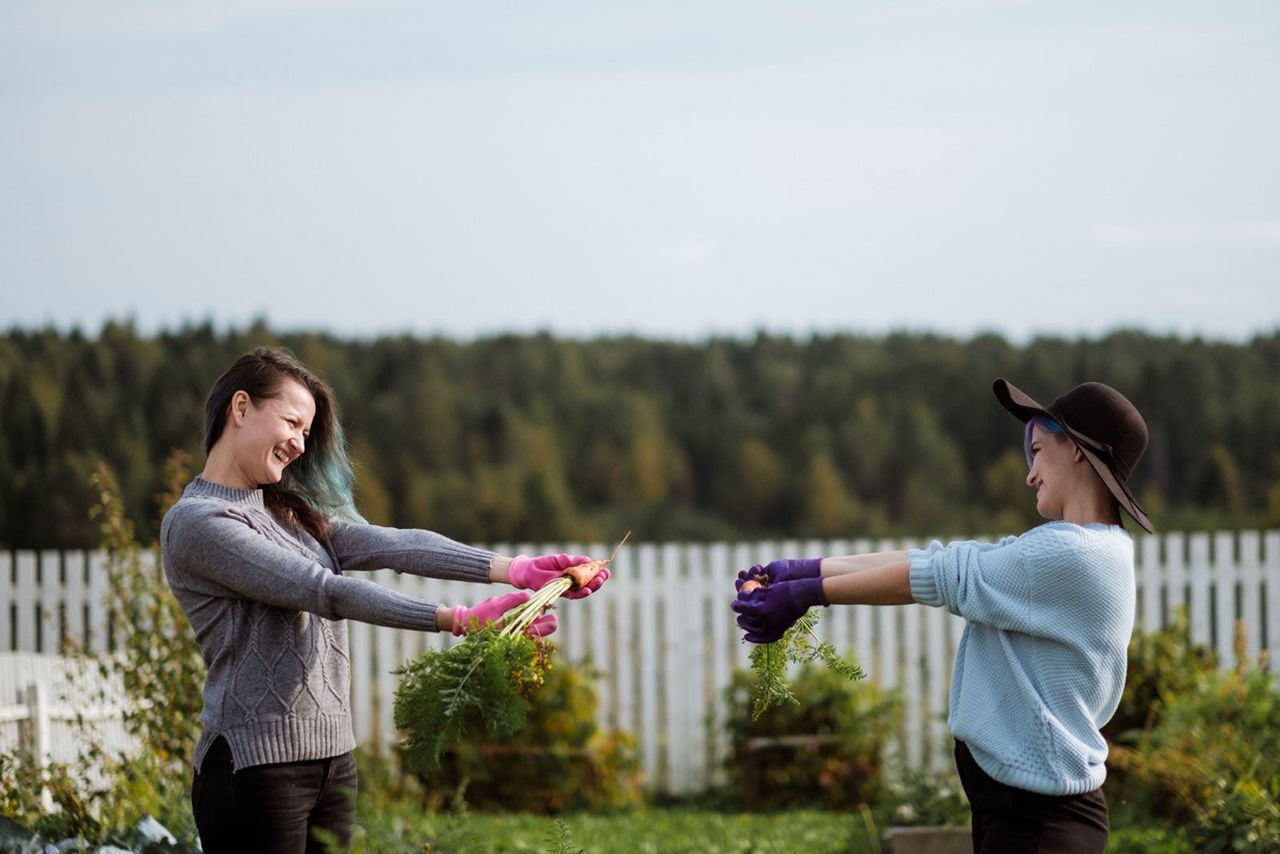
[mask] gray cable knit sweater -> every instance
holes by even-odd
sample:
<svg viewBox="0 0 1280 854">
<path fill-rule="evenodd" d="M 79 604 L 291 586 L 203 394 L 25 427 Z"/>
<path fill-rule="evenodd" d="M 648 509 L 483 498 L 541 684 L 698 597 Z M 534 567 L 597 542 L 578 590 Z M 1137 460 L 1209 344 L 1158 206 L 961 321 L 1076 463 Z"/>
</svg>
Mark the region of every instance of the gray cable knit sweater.
<svg viewBox="0 0 1280 854">
<path fill-rule="evenodd" d="M 343 755 L 355 746 L 349 701 L 350 671 L 345 618 L 398 628 L 435 631 L 437 606 L 343 572 L 389 568 L 418 575 L 486 583 L 492 552 L 468 546 L 429 531 L 393 529 L 363 524 L 335 523 L 329 544 L 322 544 L 304 532 L 284 528 L 265 507 L 262 491 L 231 488 L 196 477 L 162 521 L 161 542 L 165 575 L 193 628 L 208 670 L 203 696 L 202 733 L 192 760 L 198 771 L 209 746 L 221 735 L 229 742 L 235 768 Z"/>
</svg>

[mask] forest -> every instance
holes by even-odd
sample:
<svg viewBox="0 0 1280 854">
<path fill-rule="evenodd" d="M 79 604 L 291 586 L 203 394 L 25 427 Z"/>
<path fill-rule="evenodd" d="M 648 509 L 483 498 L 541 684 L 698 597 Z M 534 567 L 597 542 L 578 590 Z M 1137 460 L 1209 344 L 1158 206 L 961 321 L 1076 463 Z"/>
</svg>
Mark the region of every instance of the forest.
<svg viewBox="0 0 1280 854">
<path fill-rule="evenodd" d="M 1113 384 L 1139 405 L 1152 437 L 1133 482 L 1158 531 L 1280 527 L 1280 330 L 1238 344 L 1121 330 L 1096 338 L 1040 337 L 1020 346 L 991 333 L 964 339 L 925 334 L 774 336 L 677 341 L 627 337 L 568 339 L 539 334 L 459 340 L 402 336 L 363 339 L 271 330 L 263 321 L 233 331 L 195 324 L 149 336 L 129 322 L 110 322 L 95 335 L 52 329 L 12 329 L 0 335 L 0 549 L 87 548 L 98 543 L 89 476 L 101 459 L 119 476 L 128 514 L 144 537 L 156 536 L 155 502 L 165 461 L 177 448 L 190 454 L 192 472 L 200 469 L 204 397 L 214 380 L 239 354 L 258 343 L 286 346 L 334 387 L 358 475 L 358 509 L 374 523 L 430 528 L 475 543 L 615 540 L 630 529 L 637 540 L 711 540 L 745 538 L 1001 535 L 1037 524 L 1021 446 L 1021 426 L 998 405 L 989 388 L 1003 375 L 1044 404 L 1085 379 Z"/>
</svg>

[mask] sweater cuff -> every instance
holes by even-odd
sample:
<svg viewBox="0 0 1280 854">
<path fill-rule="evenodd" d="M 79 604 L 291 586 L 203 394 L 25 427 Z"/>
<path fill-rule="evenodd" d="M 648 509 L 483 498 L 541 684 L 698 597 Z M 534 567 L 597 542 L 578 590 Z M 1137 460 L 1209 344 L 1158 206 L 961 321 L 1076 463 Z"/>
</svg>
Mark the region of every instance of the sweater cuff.
<svg viewBox="0 0 1280 854">
<path fill-rule="evenodd" d="M 444 571 L 440 577 L 457 579 L 477 583 L 490 583 L 489 572 L 492 560 L 496 553 L 486 549 L 471 546 L 453 541 L 448 541 L 439 551 L 437 560 Z"/>
<path fill-rule="evenodd" d="M 429 603 L 406 596 L 396 596 L 384 605 L 381 617 L 377 623 L 392 628 L 422 631 L 437 631 L 437 616 L 438 604 Z"/>
<path fill-rule="evenodd" d="M 909 565 L 909 582 L 911 594 L 917 603 L 936 607 L 943 604 L 936 578 L 932 565 L 933 551 L 910 549 L 907 553 Z"/>
</svg>

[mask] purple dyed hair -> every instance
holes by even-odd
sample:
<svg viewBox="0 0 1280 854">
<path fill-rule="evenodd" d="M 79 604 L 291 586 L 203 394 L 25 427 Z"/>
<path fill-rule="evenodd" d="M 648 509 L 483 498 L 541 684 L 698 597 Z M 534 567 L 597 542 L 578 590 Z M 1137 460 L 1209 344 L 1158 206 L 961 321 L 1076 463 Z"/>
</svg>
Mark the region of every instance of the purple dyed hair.
<svg viewBox="0 0 1280 854">
<path fill-rule="evenodd" d="M 1065 428 L 1058 421 L 1043 415 L 1037 415 L 1026 421 L 1024 433 L 1024 451 L 1029 469 L 1033 463 L 1031 447 L 1034 428 L 1038 426 L 1044 431 L 1059 435 L 1065 435 Z"/>
</svg>

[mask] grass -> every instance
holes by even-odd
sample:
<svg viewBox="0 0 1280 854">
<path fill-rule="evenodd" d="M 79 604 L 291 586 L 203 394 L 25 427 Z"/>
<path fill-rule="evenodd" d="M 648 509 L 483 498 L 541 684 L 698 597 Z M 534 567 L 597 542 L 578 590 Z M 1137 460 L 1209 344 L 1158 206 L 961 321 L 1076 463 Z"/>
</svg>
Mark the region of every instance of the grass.
<svg viewBox="0 0 1280 854">
<path fill-rule="evenodd" d="M 819 852 L 879 852 L 879 846 L 871 841 L 861 814 L 814 811 L 792 811 L 769 814 L 726 813 L 690 808 L 644 809 L 610 815 L 579 813 L 556 818 L 512 813 L 486 814 L 459 812 L 427 814 L 410 809 L 382 809 L 377 815 L 361 810 L 353 851 L 388 851 L 473 852 L 590 852 L 640 854 L 647 852 L 705 852 L 709 854 L 770 854 L 796 851 Z"/>
</svg>

